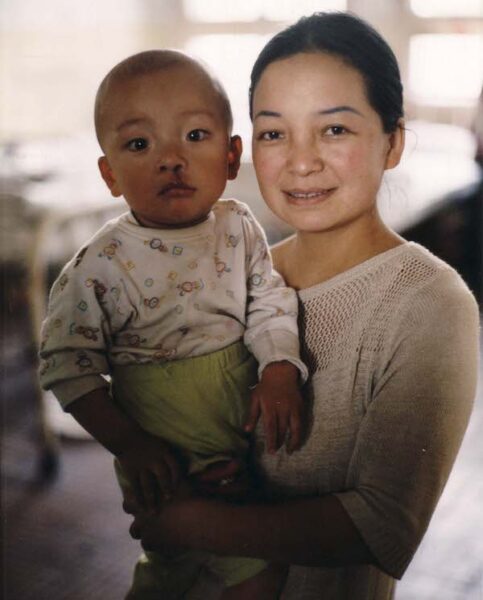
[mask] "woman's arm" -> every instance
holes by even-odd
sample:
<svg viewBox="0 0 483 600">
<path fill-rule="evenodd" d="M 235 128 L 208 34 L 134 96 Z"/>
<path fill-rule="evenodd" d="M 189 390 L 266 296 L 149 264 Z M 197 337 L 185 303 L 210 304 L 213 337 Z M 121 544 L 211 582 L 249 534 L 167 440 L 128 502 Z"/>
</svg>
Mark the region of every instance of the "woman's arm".
<svg viewBox="0 0 483 600">
<path fill-rule="evenodd" d="M 273 504 L 236 505 L 217 500 L 191 498 L 166 504 L 161 514 L 152 516 L 145 513 L 137 514 L 131 530 L 132 536 L 141 539 L 144 548 L 148 550 L 160 550 L 181 546 L 196 550 L 208 551 L 221 555 L 237 555 L 263 558 L 270 561 L 311 566 L 337 566 L 345 564 L 359 564 L 375 562 L 372 556 L 338 499 L 329 495 L 324 497 L 295 499 Z"/>
</svg>

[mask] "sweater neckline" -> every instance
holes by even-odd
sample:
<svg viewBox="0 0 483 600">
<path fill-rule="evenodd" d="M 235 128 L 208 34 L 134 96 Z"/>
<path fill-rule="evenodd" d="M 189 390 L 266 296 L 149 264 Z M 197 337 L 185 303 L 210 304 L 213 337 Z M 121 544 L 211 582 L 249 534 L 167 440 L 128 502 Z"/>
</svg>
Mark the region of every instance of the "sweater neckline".
<svg viewBox="0 0 483 600">
<path fill-rule="evenodd" d="M 414 242 L 406 241 L 395 247 L 378 254 L 330 278 L 325 281 L 303 289 L 298 290 L 298 295 L 302 301 L 308 300 L 314 295 L 323 291 L 326 291 L 360 275 L 362 273 L 376 268 L 391 259 L 417 246 Z"/>
</svg>

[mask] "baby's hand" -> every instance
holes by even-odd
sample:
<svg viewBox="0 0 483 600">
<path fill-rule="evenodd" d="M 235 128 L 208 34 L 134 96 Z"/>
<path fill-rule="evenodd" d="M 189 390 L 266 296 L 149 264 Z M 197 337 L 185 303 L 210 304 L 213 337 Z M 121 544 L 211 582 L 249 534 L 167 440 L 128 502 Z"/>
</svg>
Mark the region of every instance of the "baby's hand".
<svg viewBox="0 0 483 600">
<path fill-rule="evenodd" d="M 298 381 L 298 371 L 296 367 L 287 361 L 282 361 L 267 365 L 263 372 L 260 382 L 252 392 L 251 403 L 248 420 L 244 430 L 248 432 L 253 432 L 260 415 L 262 415 L 268 453 L 273 454 L 281 447 L 286 439 L 286 447 L 289 454 L 300 447 L 302 442 L 302 430 L 304 411 L 304 402 L 300 392 Z"/>
<path fill-rule="evenodd" d="M 123 472 L 130 482 L 136 500 L 145 510 L 156 511 L 161 507 L 162 502 L 170 498 L 179 483 L 179 467 L 178 462 L 174 454 L 167 444 L 160 439 L 143 431 L 142 435 L 137 436 L 116 456 Z"/>
</svg>

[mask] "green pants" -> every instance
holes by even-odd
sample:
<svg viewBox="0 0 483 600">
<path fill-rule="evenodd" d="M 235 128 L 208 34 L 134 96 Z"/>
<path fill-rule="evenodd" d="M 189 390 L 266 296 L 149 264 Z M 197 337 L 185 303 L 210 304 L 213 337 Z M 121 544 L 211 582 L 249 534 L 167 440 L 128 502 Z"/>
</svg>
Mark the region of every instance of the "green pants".
<svg viewBox="0 0 483 600">
<path fill-rule="evenodd" d="M 247 458 L 249 442 L 243 430 L 249 404 L 249 387 L 257 383 L 257 364 L 241 341 L 228 347 L 211 354 L 154 365 L 131 365 L 114 368 L 112 379 L 113 396 L 116 402 L 147 431 L 162 438 L 180 451 L 186 459 L 190 473 L 200 472 L 209 464 L 234 457 Z M 201 567 L 206 567 L 222 578 L 227 586 L 234 585 L 257 574 L 266 567 L 266 562 L 256 559 L 237 557 L 219 557 L 202 553 L 186 553 L 169 558 L 153 553 L 144 553 L 137 564 L 129 599 L 181 598 L 193 584 Z M 121 487 L 127 484 L 119 472 Z"/>
</svg>

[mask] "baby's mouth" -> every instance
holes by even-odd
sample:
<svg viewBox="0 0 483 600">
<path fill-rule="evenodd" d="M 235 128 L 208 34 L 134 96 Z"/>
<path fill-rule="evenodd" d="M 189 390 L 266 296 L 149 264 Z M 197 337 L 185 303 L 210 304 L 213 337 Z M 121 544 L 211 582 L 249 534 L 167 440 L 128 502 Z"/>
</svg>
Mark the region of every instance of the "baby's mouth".
<svg viewBox="0 0 483 600">
<path fill-rule="evenodd" d="M 181 197 L 193 194 L 197 189 L 182 182 L 176 181 L 175 182 L 171 182 L 162 187 L 160 191 L 159 190 L 159 195 L 165 197 Z"/>
</svg>

